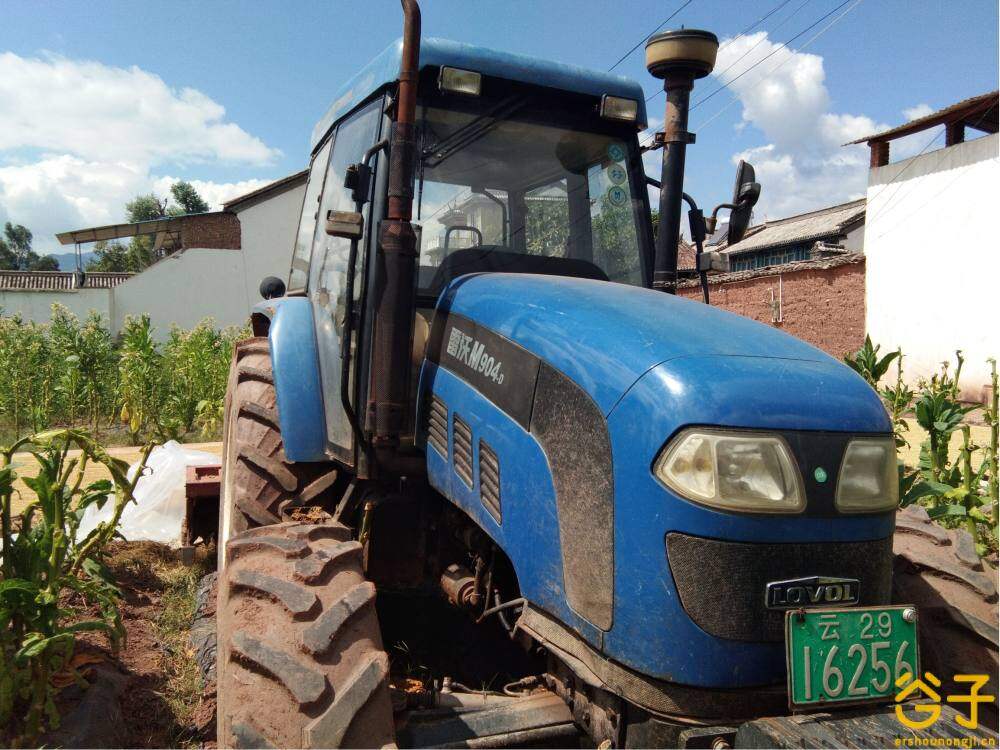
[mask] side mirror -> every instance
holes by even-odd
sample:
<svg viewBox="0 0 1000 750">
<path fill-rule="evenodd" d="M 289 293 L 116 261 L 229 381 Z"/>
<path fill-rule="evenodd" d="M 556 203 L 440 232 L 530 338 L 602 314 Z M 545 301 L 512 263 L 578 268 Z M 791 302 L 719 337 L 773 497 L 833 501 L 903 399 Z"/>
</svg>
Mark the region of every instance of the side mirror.
<svg viewBox="0 0 1000 750">
<path fill-rule="evenodd" d="M 755 181 L 755 172 L 753 166 L 747 162 L 741 160 L 738 166 L 732 201 L 733 208 L 730 215 L 727 240 L 728 244 L 732 245 L 740 241 L 745 235 L 751 218 L 752 210 L 759 198 L 761 190 L 760 184 Z"/>
<path fill-rule="evenodd" d="M 327 214 L 326 221 L 326 233 L 331 236 L 345 238 L 351 240 L 358 240 L 362 237 L 364 220 L 362 214 L 357 212 L 329 210 Z"/>
<path fill-rule="evenodd" d="M 284 296 L 286 289 L 285 284 L 280 278 L 272 276 L 267 276 L 261 282 L 259 288 L 259 292 L 262 298 L 266 300 Z"/>
</svg>

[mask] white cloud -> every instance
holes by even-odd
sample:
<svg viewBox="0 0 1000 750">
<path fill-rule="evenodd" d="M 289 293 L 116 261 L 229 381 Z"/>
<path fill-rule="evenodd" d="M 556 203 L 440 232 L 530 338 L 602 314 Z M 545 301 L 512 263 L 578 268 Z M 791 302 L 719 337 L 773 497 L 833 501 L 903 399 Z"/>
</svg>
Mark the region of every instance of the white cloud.
<svg viewBox="0 0 1000 750">
<path fill-rule="evenodd" d="M 9 52 L 0 54 L 0 149 L 33 148 L 72 154 L 87 159 L 105 161 L 125 161 L 148 164 L 216 161 L 262 165 L 271 163 L 280 153 L 234 124 L 224 121 L 225 108 L 194 88 L 171 89 L 160 77 L 135 67 L 124 69 L 89 61 L 78 61 L 54 56 L 44 59 L 24 58 Z"/>
<path fill-rule="evenodd" d="M 912 107 L 902 110 L 902 112 L 907 121 L 918 119 L 931 114 L 936 110 L 926 103 L 921 103 Z"/>
<path fill-rule="evenodd" d="M 755 212 L 757 220 L 781 217 L 857 198 L 864 195 L 867 183 L 868 149 L 863 145 L 845 147 L 841 145 L 886 127 L 863 115 L 834 112 L 826 85 L 823 58 L 817 55 L 791 50 L 769 40 L 765 31 L 727 42 L 720 50 L 716 67 L 742 106 L 741 128 L 752 126 L 762 131 L 769 141 L 767 145 L 734 155 L 734 162 L 744 158 L 753 163 L 763 187 L 761 199 Z M 699 118 L 693 117 L 697 129 Z"/>
<path fill-rule="evenodd" d="M 70 229 L 123 221 L 125 203 L 138 194 L 152 192 L 165 197 L 176 178 L 169 174 L 193 164 L 246 165 L 266 168 L 282 154 L 234 123 L 225 120 L 225 107 L 193 88 L 171 88 L 158 76 L 133 66 L 126 69 L 60 57 L 24 58 L 9 52 L 0 54 L 0 222 L 9 220 L 29 226 L 35 236 L 35 249 L 43 253 L 58 250 L 53 234 Z M 230 183 L 190 180 L 214 210 L 229 199 L 263 186 L 268 180 L 253 179 Z"/>
</svg>

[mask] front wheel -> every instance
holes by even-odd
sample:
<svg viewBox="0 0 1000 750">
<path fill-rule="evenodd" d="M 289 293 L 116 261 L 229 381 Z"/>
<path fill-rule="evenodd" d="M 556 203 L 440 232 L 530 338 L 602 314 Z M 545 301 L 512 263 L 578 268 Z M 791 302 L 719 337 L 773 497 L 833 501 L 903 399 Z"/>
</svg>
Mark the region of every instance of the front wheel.
<svg viewBox="0 0 1000 750">
<path fill-rule="evenodd" d="M 226 551 L 228 565 L 220 576 L 218 618 L 218 739 L 220 747 L 251 748 L 392 747 L 394 740 L 393 716 L 388 684 L 388 658 L 383 648 L 374 604 L 375 589 L 362 573 L 361 546 L 343 525 L 288 522 L 245 531 L 230 538 Z"/>
<path fill-rule="evenodd" d="M 268 339 L 262 336 L 237 342 L 230 371 L 226 397 L 223 431 L 223 458 L 218 539 L 218 565 L 220 572 L 225 566 L 224 552 L 228 539 L 251 528 L 279 523 L 282 519 L 282 512 L 291 505 L 309 505 L 334 485 L 339 473 L 331 464 L 290 463 L 285 455 L 279 419 L 276 393 Z"/>
</svg>

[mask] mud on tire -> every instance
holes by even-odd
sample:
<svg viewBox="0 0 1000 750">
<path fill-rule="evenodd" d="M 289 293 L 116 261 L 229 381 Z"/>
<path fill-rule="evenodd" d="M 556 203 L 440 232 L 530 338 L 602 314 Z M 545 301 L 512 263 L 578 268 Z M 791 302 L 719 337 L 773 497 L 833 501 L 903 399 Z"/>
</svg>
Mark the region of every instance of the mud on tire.
<svg viewBox="0 0 1000 750">
<path fill-rule="evenodd" d="M 964 529 L 947 530 L 932 521 L 922 507 L 913 505 L 897 513 L 894 541 L 893 602 L 916 605 L 920 617 L 918 625 L 922 671 L 929 671 L 942 680 L 941 695 L 969 694 L 971 684 L 953 682 L 955 674 L 988 674 L 992 678 L 979 693 L 997 696 L 996 676 L 998 661 L 998 608 L 997 571 L 978 557 L 972 536 Z M 991 704 L 980 704 L 980 722 L 997 729 L 997 699 Z M 967 705 L 953 704 L 965 714 Z"/>
<path fill-rule="evenodd" d="M 278 415 L 278 409 L 268 341 L 266 337 L 254 337 L 237 343 L 230 372 L 225 405 L 222 484 L 223 492 L 219 534 L 220 570 L 222 566 L 221 551 L 230 537 L 251 528 L 278 523 L 282 520 L 282 512 L 291 506 L 311 504 L 335 483 L 338 472 L 328 464 L 289 462 L 285 456 Z"/>
<path fill-rule="evenodd" d="M 218 738 L 220 747 L 288 748 L 349 747 L 381 747 L 393 744 L 393 719 L 388 683 L 388 658 L 382 646 L 374 604 L 375 587 L 363 577 L 360 544 L 350 540 L 348 528 L 338 524 L 317 525 L 288 522 L 246 531 L 228 541 L 227 564 L 219 582 L 218 705 Z"/>
</svg>

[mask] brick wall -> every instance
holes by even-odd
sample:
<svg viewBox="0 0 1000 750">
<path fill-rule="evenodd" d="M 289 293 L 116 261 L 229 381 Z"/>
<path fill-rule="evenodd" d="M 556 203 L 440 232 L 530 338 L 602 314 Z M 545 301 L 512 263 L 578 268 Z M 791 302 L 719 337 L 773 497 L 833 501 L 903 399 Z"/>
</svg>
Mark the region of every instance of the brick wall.
<svg viewBox="0 0 1000 750">
<path fill-rule="evenodd" d="M 181 244 L 183 249 L 195 248 L 241 249 L 241 236 L 239 219 L 233 214 L 222 212 L 215 212 L 206 214 L 187 216 L 182 219 L 181 234 Z"/>
<path fill-rule="evenodd" d="M 865 332 L 865 259 L 860 253 L 836 258 L 802 262 L 752 271 L 717 275 L 710 278 L 710 298 L 712 305 L 772 325 L 800 338 L 839 358 L 846 352 L 856 350 L 863 344 Z M 682 283 L 678 293 L 688 298 L 701 299 L 701 289 L 698 282 Z"/>
</svg>

